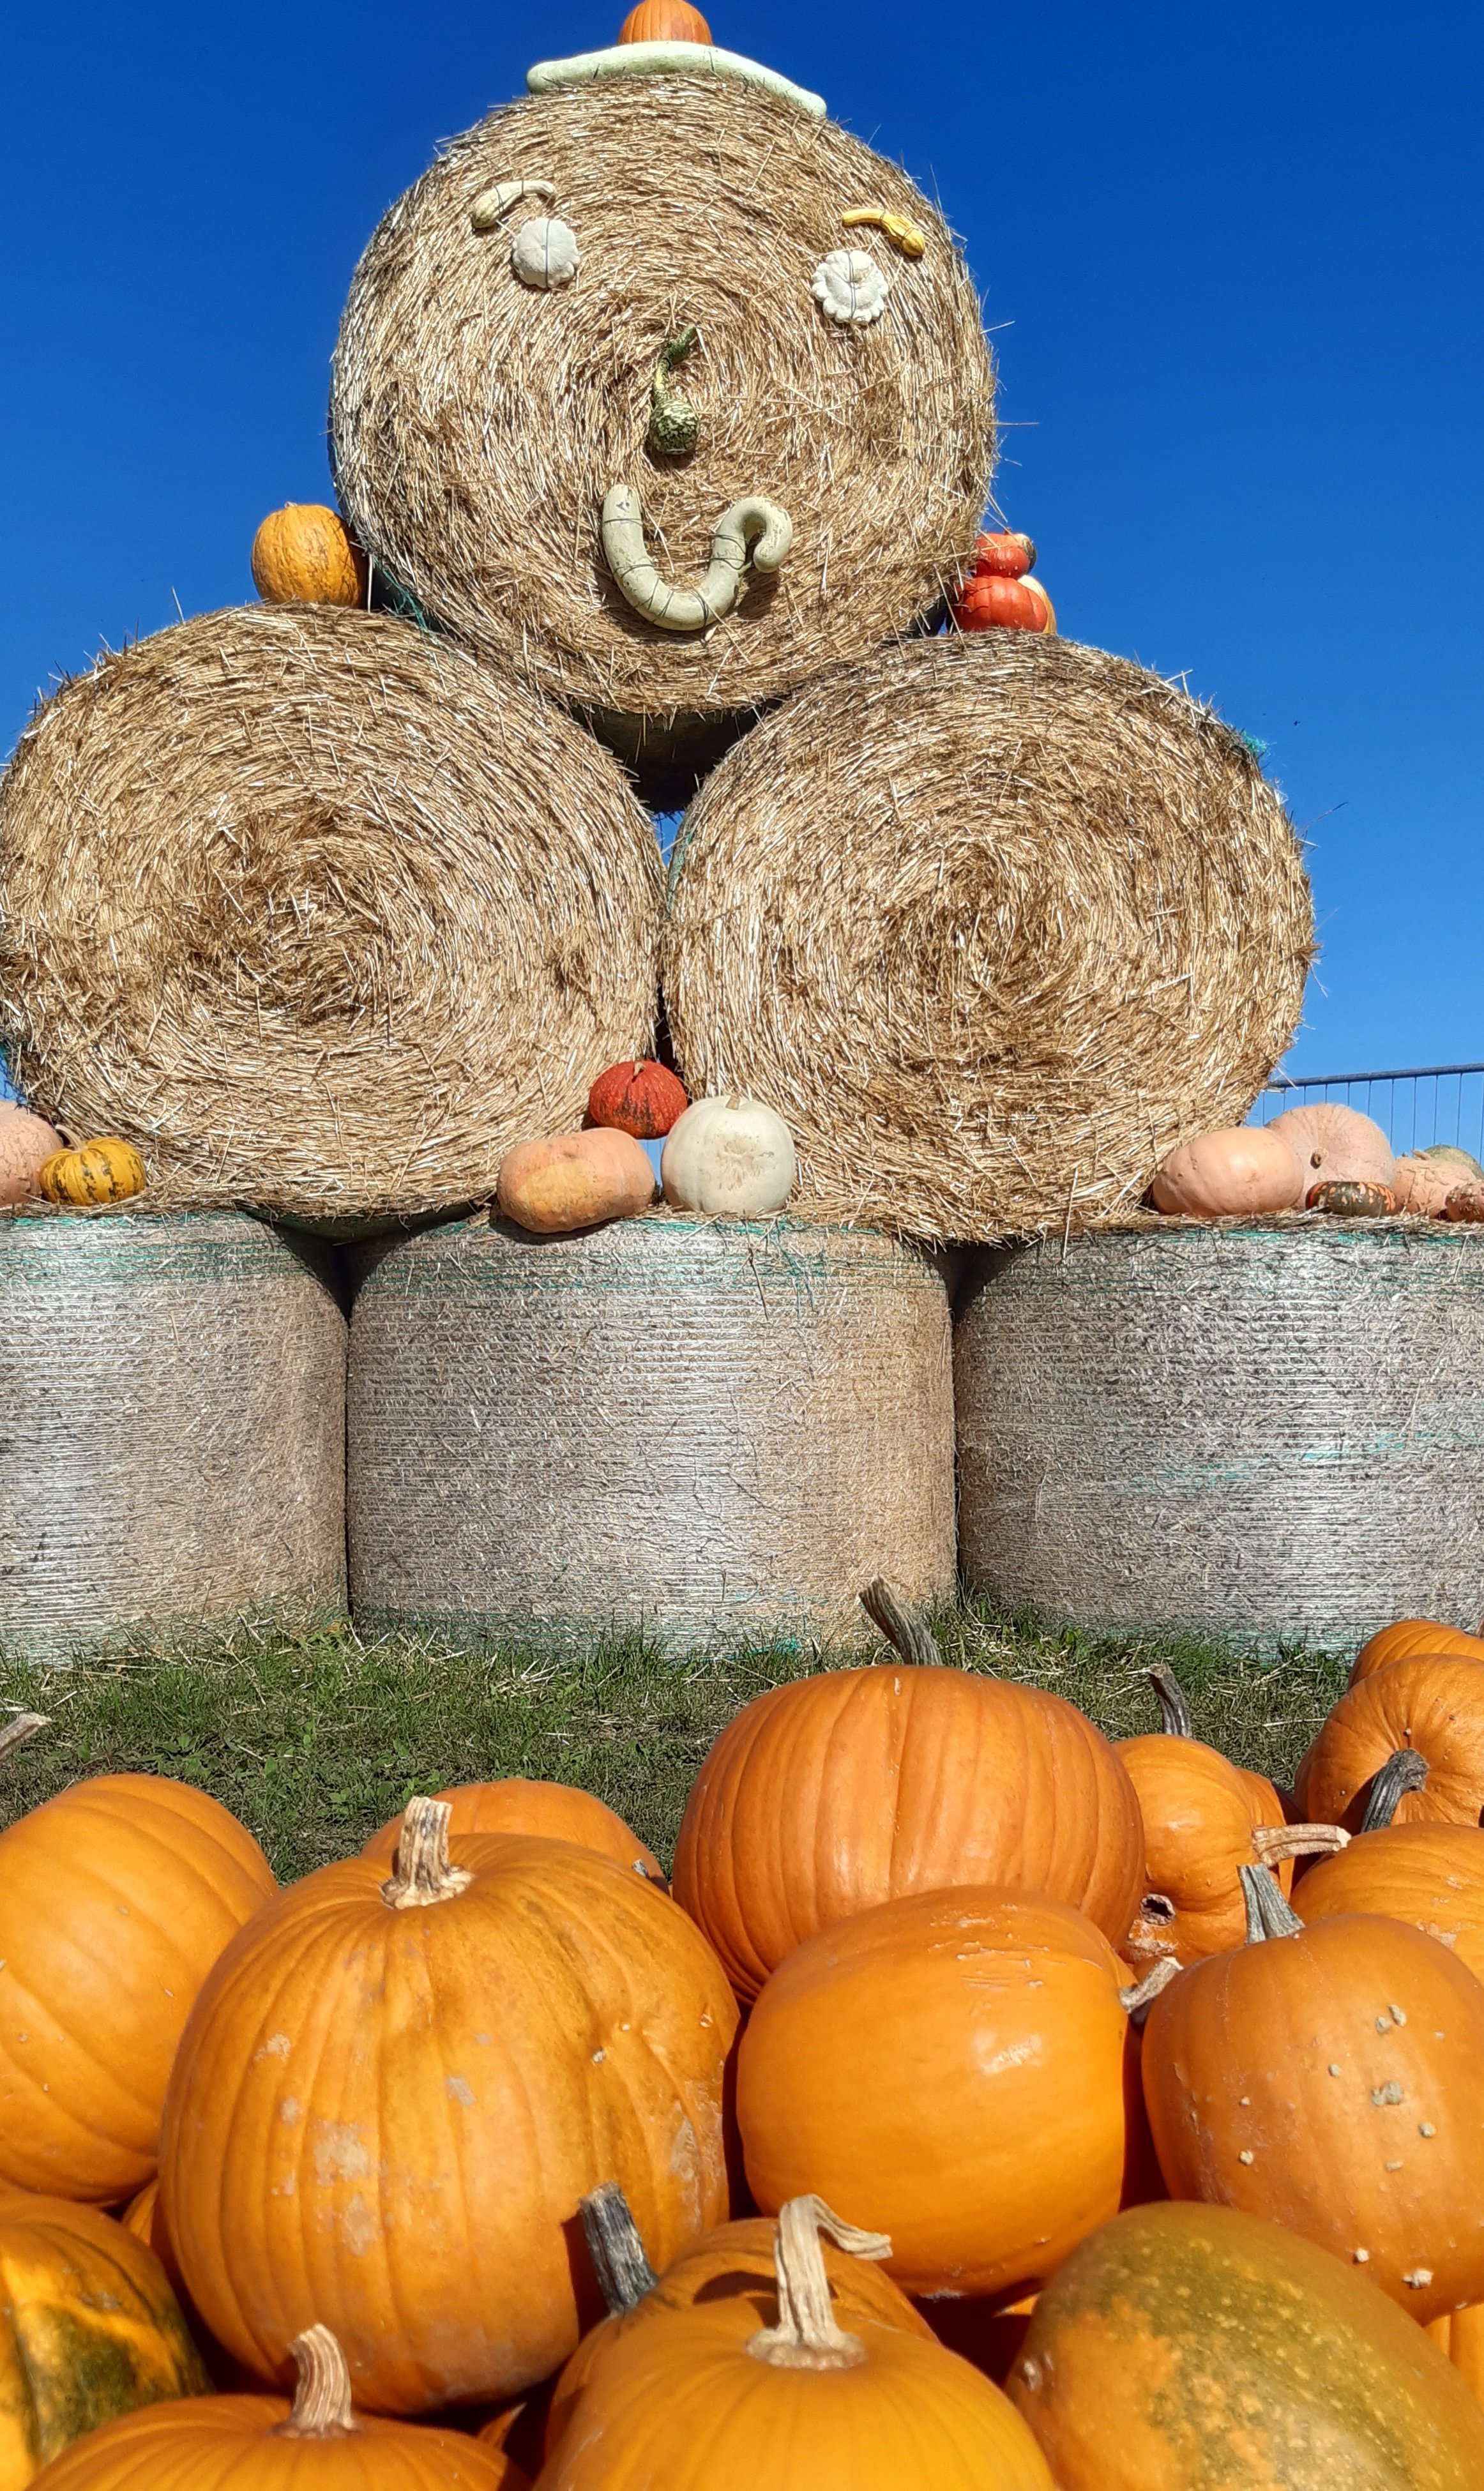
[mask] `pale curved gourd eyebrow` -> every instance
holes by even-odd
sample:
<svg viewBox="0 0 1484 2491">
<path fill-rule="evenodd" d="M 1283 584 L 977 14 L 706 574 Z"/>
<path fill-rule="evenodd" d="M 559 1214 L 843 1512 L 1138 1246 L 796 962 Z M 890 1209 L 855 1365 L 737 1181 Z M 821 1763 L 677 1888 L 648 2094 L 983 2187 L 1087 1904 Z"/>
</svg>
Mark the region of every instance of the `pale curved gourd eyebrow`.
<svg viewBox="0 0 1484 2491">
<path fill-rule="evenodd" d="M 470 208 L 470 224 L 476 233 L 492 231 L 499 225 L 509 209 L 525 197 L 537 197 L 549 206 L 557 198 L 557 186 L 549 180 L 535 178 L 507 180 L 486 188 L 476 196 Z"/>
</svg>

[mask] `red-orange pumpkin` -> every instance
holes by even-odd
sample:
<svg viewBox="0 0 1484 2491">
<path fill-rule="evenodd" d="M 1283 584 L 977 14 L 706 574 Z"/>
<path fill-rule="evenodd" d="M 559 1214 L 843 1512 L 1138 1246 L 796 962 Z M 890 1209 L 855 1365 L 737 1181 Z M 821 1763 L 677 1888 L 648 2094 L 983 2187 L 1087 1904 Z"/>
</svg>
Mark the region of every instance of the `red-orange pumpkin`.
<svg viewBox="0 0 1484 2491">
<path fill-rule="evenodd" d="M 594 1127 L 617 1128 L 639 1140 L 663 1138 L 689 1103 L 685 1090 L 674 1072 L 654 1059 L 618 1063 L 597 1077 L 590 1091 L 587 1113 Z"/>
<path fill-rule="evenodd" d="M 1051 600 L 1038 581 L 1029 577 L 1006 577 L 991 573 L 975 573 L 959 591 L 952 601 L 953 618 L 958 630 L 969 633 L 1003 628 L 1044 633 L 1054 633 L 1057 624 Z"/>
<path fill-rule="evenodd" d="M 612 1860 L 664 1887 L 661 1864 L 611 1807 L 586 1790 L 552 1782 L 512 1778 L 453 1786 L 433 1795 L 450 1808 L 449 1835 L 472 1833 L 518 1834 L 571 1842 Z M 364 1855 L 391 1865 L 394 1861 L 402 1821 L 399 1816 L 382 1827 L 364 1846 Z"/>
<path fill-rule="evenodd" d="M 1036 556 L 1033 542 L 1025 533 L 1010 531 L 981 533 L 978 538 L 973 575 L 979 577 L 996 576 L 1012 579 L 1019 579 L 1034 568 Z"/>
<path fill-rule="evenodd" d="M 626 16 L 618 39 L 621 44 L 652 42 L 684 42 L 710 45 L 713 40 L 707 19 L 686 0 L 639 0 L 639 4 Z"/>
<path fill-rule="evenodd" d="M 1484 1822 L 1484 1673 L 1472 1656 L 1424 1655 L 1393 1661 L 1353 1685 L 1338 1701 L 1300 1764 L 1295 1776 L 1295 1794 L 1303 1816 L 1346 1826 L 1353 1833 L 1363 1831 L 1376 1778 L 1394 1757 L 1402 1787 L 1395 1796 L 1384 1790 L 1387 1822 L 1437 1821 L 1476 1826 Z"/>
<path fill-rule="evenodd" d="M 1484 1637 L 1434 1621 L 1409 1618 L 1381 1629 L 1361 1648 L 1352 1667 L 1349 1685 L 1353 1685 L 1395 1660 L 1425 1655 L 1470 1656 L 1484 1660 Z"/>
</svg>

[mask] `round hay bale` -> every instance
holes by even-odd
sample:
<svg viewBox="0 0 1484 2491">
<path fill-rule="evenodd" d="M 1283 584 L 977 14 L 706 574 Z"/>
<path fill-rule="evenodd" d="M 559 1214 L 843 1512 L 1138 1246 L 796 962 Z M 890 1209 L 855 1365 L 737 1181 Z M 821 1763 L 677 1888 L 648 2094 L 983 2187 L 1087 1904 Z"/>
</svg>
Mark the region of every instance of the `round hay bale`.
<svg viewBox="0 0 1484 2491">
<path fill-rule="evenodd" d="M 244 1618 L 299 1626 L 344 1608 L 344 1401 L 346 1324 L 319 1249 L 235 1213 L 179 1216 L 132 1209 L 81 1214 L 28 1208 L 0 1215 L 0 1650 L 49 1661 L 141 1632 L 157 1636 Z"/>
<path fill-rule="evenodd" d="M 286 606 L 239 609 L 196 619 L 102 659 L 37 714 L 0 785 L 0 1013 L 21 1084 L 39 1111 L 77 1135 L 117 1131 L 141 1149 L 158 1199 L 196 1207 L 239 1201 L 290 1217 L 351 1220 L 443 1213 L 492 1194 L 501 1154 L 515 1140 L 577 1126 L 595 1074 L 653 1043 L 661 871 L 652 828 L 612 759 L 562 713 L 480 670 L 466 654 L 400 621 L 341 610 Z"/>
<path fill-rule="evenodd" d="M 955 1576 L 950 1347 L 946 1284 L 930 1257 L 870 1233 L 706 1221 L 662 1213 L 569 1238 L 537 1238 L 487 1217 L 356 1250 L 363 1276 L 353 1311 L 348 1434 L 352 1601 L 359 1620 L 462 1631 L 643 1627 L 669 1644 L 718 1645 L 742 1637 L 824 1638 L 867 1633 L 857 1600 L 866 1582 L 886 1570 L 916 1600 L 950 1595 Z"/>
<path fill-rule="evenodd" d="M 679 760 L 682 778 L 743 722 L 736 716 L 796 689 L 832 659 L 856 659 L 940 603 L 975 541 L 994 469 L 993 374 L 975 287 L 947 226 L 902 172 L 843 131 L 754 87 L 697 77 L 649 77 L 521 99 L 464 133 L 389 212 L 356 271 L 336 350 L 331 414 L 337 491 L 361 541 L 429 614 L 542 690 L 581 707 L 641 765 Z M 663 630 L 624 601 L 604 557 L 600 530 L 604 495 L 625 483 L 639 489 L 650 547 L 669 580 L 695 585 L 707 571 L 718 520 L 741 496 L 763 495 L 788 512 L 795 533 L 780 571 L 750 577 L 741 606 L 704 632 Z M 837 327 L 813 297 L 815 269 L 846 245 L 865 249 L 890 282 L 883 316 L 867 328 Z M 673 376 L 701 423 L 695 449 L 678 457 L 648 447 L 652 386 L 666 342 L 693 324 L 698 339 Z M 573 282 L 542 292 L 519 281 L 510 264 L 513 236 L 546 208 L 575 233 L 581 261 Z M 926 237 L 921 259 L 904 257 L 877 229 L 846 230 L 841 212 L 870 202 L 903 217 Z M 494 184 L 546 181 L 555 199 L 523 198 L 490 231 L 475 231 L 470 212 Z"/>
<path fill-rule="evenodd" d="M 955 1358 L 962 1559 L 966 1579 L 1005 1605 L 1100 1632 L 1197 1634 L 1262 1651 L 1295 1640 L 1347 1653 L 1401 1614 L 1475 1620 L 1484 1610 L 1484 1234 L 1427 1221 L 1355 1222 L 1300 1214 L 1272 1223 L 1166 1224 L 1036 1243 L 977 1256 L 956 1326 Z"/>
<path fill-rule="evenodd" d="M 1294 1033 L 1313 946 L 1310 897 L 1293 827 L 1242 739 L 1180 690 L 1120 659 L 1058 639 L 1002 631 L 908 643 L 815 686 L 758 725 L 720 764 L 687 815 L 674 858 L 661 975 L 679 1064 L 691 1093 L 746 1090 L 788 1120 L 800 1153 L 800 1212 L 828 1220 L 855 1218 L 923 1238 L 976 1240 L 1108 1216 L 1142 1194 L 1158 1163 L 1181 1138 L 1241 1119 Z"/>
</svg>

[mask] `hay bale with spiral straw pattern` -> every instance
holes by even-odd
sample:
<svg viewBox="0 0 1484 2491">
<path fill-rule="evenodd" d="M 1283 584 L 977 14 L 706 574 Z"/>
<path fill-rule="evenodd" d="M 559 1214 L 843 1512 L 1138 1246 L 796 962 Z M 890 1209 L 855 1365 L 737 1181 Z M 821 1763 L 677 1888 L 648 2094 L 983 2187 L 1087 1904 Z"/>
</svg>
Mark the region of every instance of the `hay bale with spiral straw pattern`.
<svg viewBox="0 0 1484 2491">
<path fill-rule="evenodd" d="M 24 1090 L 45 1117 L 76 1133 L 118 1132 L 144 1154 L 154 1201 L 196 1208 L 238 1201 L 288 1217 L 340 1221 L 420 1216 L 487 1198 L 509 1143 L 578 1125 L 593 1077 L 614 1059 L 646 1053 L 653 1040 L 661 872 L 652 828 L 611 757 L 563 713 L 481 670 L 468 655 L 397 620 L 327 608 L 276 606 L 209 614 L 103 659 L 39 711 L 0 786 L 0 1022 Z"/>
<path fill-rule="evenodd" d="M 801 1216 L 862 1221 L 929 1239 L 971 1241 L 1105 1218 L 1142 1194 L 1158 1163 L 1180 1139 L 1241 1119 L 1294 1033 L 1313 946 L 1311 902 L 1295 831 L 1242 739 L 1180 690 L 1124 660 L 1059 639 L 1002 631 L 916 641 L 833 674 L 760 723 L 721 763 L 687 814 L 673 865 L 661 975 L 680 1070 L 692 1093 L 745 1090 L 783 1114 L 798 1144 Z"/>
<path fill-rule="evenodd" d="M 994 468 L 993 374 L 975 287 L 946 224 L 902 172 L 840 129 L 755 87 L 694 76 L 649 77 L 523 98 L 464 133 L 388 213 L 355 274 L 336 349 L 331 419 L 338 492 L 361 541 L 424 609 L 484 655 L 584 712 L 646 773 L 646 793 L 673 803 L 758 706 L 790 692 L 832 660 L 856 659 L 940 603 L 975 542 Z M 692 587 L 707 571 L 719 520 L 742 496 L 766 496 L 792 521 L 792 547 L 770 578 L 750 571 L 741 605 L 707 630 L 662 630 L 625 601 L 602 545 L 603 499 L 624 484 L 637 488 L 649 548 L 668 581 Z M 841 326 L 815 297 L 816 271 L 847 247 L 868 255 L 889 286 L 879 319 Z M 652 390 L 665 346 L 693 327 L 697 337 L 667 380 L 699 420 L 694 448 L 668 452 L 651 442 Z M 521 237 L 549 216 L 576 239 L 576 275 L 547 289 L 522 281 L 512 262 Z M 922 234 L 922 256 L 908 257 L 877 227 L 845 228 L 844 212 L 878 205 Z M 497 211 L 490 193 L 524 181 L 548 186 Z"/>
</svg>

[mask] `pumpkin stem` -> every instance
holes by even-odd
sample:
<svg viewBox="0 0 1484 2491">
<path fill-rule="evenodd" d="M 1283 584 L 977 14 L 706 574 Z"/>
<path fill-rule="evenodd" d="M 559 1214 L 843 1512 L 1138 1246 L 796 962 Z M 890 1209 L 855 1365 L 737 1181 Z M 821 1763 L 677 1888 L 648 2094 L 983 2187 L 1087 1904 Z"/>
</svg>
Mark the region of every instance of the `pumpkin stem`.
<svg viewBox="0 0 1484 2491">
<path fill-rule="evenodd" d="M 1288 1938 L 1303 1934 L 1304 1924 L 1286 1900 L 1271 1871 L 1266 1867 L 1240 1866 L 1237 1871 L 1243 1891 L 1247 1915 L 1246 1943 L 1251 1944 L 1277 1938 Z"/>
<path fill-rule="evenodd" d="M 873 1622 L 909 1666 L 941 1667 L 941 1655 L 934 1636 L 923 1620 L 911 1618 L 899 1596 L 885 1579 L 877 1578 L 860 1594 L 860 1602 Z"/>
<path fill-rule="evenodd" d="M 1360 1827 L 1361 1833 L 1390 1827 L 1402 1795 L 1423 1789 L 1428 1778 L 1429 1768 L 1426 1759 L 1413 1748 L 1395 1750 L 1373 1777 Z"/>
<path fill-rule="evenodd" d="M 1194 1735 L 1193 1722 L 1187 1699 L 1172 1670 L 1165 1663 L 1155 1663 L 1147 1670 L 1146 1675 L 1159 1702 L 1162 1733 L 1191 1740 Z"/>
<path fill-rule="evenodd" d="M 1344 1828 L 1324 1823 L 1303 1822 L 1277 1827 L 1257 1827 L 1252 1832 L 1252 1847 L 1260 1865 L 1271 1869 L 1286 1859 L 1312 1854 L 1334 1854 L 1348 1846 L 1351 1837 Z"/>
<path fill-rule="evenodd" d="M 578 2202 L 588 2250 L 609 2315 L 620 2316 L 633 2309 L 657 2285 L 657 2278 L 647 2258 L 639 2231 L 624 2192 L 616 2183 L 604 2183 Z"/>
<path fill-rule="evenodd" d="M 1182 1967 L 1176 1957 L 1169 1955 L 1159 1958 L 1137 1984 L 1120 1991 L 1120 2002 L 1131 2022 L 1141 2028 L 1157 1997 L 1180 1974 Z"/>
<path fill-rule="evenodd" d="M 28 1741 L 43 1728 L 49 1725 L 51 1717 L 30 1713 L 20 1713 L 0 1730 L 0 1760 L 9 1755 Z"/>
<path fill-rule="evenodd" d="M 471 1871 L 451 1864 L 449 1850 L 449 1827 L 451 1811 L 449 1802 L 419 1797 L 410 1800 L 402 1818 L 393 1874 L 381 1887 L 382 1899 L 393 1909 L 424 1908 L 447 1901 L 464 1890 L 472 1882 Z"/>
<path fill-rule="evenodd" d="M 298 2382 L 290 2417 L 276 2427 L 274 2435 L 289 2438 L 325 2439 L 355 2434 L 357 2427 L 352 2415 L 352 2384 L 344 2354 L 334 2333 L 317 2324 L 295 2337 L 289 2348 L 296 2364 Z"/>
<path fill-rule="evenodd" d="M 859 2230 L 839 2218 L 817 2195 L 805 2195 L 787 2201 L 778 2214 L 774 2252 L 780 2320 L 777 2327 L 758 2331 L 746 2344 L 749 2355 L 771 2365 L 819 2370 L 854 2368 L 864 2362 L 867 2354 L 860 2338 L 837 2327 L 819 2234 L 826 2231 L 841 2249 L 876 2261 L 890 2256 L 891 2243 L 887 2236 Z"/>
</svg>

